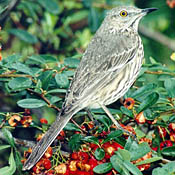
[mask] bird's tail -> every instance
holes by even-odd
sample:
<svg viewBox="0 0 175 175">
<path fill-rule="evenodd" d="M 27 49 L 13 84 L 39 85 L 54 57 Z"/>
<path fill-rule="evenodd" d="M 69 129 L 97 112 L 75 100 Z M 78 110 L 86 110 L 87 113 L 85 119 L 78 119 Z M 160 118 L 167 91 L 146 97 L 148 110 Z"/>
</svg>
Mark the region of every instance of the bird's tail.
<svg viewBox="0 0 175 175">
<path fill-rule="evenodd" d="M 32 148 L 32 152 L 29 157 L 24 164 L 23 169 L 24 170 L 28 170 L 32 168 L 39 160 L 43 155 L 47 149 L 52 143 L 59 134 L 60 132 L 65 126 L 71 118 L 76 112 L 79 112 L 76 110 L 71 110 L 62 115 L 61 111 L 60 113 L 57 117 L 56 121 L 53 123 L 49 129 L 45 134 L 41 140 Z"/>
</svg>

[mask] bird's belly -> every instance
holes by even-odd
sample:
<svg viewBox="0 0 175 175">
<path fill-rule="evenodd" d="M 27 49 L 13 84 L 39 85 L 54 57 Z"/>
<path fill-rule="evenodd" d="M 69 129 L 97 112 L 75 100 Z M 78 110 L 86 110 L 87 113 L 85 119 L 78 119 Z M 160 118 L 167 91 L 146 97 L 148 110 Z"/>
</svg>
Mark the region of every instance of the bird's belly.
<svg viewBox="0 0 175 175">
<path fill-rule="evenodd" d="M 142 63 L 142 57 L 140 58 L 135 58 L 132 62 L 127 65 L 123 69 L 117 76 L 112 79 L 102 88 L 97 90 L 97 93 L 92 97 L 92 101 L 91 102 L 89 106 L 91 108 L 100 108 L 100 104 L 108 105 L 111 104 L 116 101 L 120 98 L 127 92 L 134 82 L 139 73 Z M 93 100 L 94 102 L 93 104 L 92 102 Z M 106 81 L 105 79 L 104 81 Z"/>
</svg>

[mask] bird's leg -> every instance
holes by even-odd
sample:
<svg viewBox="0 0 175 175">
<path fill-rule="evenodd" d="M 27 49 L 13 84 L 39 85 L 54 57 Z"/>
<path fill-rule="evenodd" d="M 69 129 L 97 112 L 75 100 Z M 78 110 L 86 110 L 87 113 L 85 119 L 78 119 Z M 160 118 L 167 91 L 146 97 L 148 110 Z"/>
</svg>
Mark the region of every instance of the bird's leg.
<svg viewBox="0 0 175 175">
<path fill-rule="evenodd" d="M 117 122 L 108 109 L 105 105 L 101 104 L 100 104 L 102 108 L 106 113 L 108 116 L 117 127 L 117 128 L 121 130 L 125 133 L 129 135 L 133 138 L 135 139 L 133 140 L 137 140 L 135 135 L 132 133 L 126 130 Z"/>
<path fill-rule="evenodd" d="M 92 113 L 89 108 L 85 108 L 85 110 L 87 113 L 91 121 L 94 121 L 94 125 L 97 126 L 99 125 L 99 123 L 94 117 Z"/>
</svg>

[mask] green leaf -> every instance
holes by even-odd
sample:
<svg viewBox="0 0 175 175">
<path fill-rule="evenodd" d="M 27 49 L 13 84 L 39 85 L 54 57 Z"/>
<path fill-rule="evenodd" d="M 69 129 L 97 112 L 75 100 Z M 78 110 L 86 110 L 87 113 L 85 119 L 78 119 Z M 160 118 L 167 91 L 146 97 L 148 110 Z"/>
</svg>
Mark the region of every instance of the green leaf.
<svg viewBox="0 0 175 175">
<path fill-rule="evenodd" d="M 131 155 L 129 151 L 124 149 L 118 149 L 118 151 L 117 151 L 121 156 L 123 159 L 123 160 L 127 160 L 130 161 L 131 157 Z"/>
<path fill-rule="evenodd" d="M 144 137 L 145 137 L 145 133 L 143 132 L 137 127 L 135 130 L 138 141 L 139 140 Z"/>
<path fill-rule="evenodd" d="M 106 173 L 112 169 L 112 164 L 110 163 L 103 163 L 105 164 L 101 164 L 95 167 L 93 170 L 95 173 L 100 174 Z"/>
<path fill-rule="evenodd" d="M 159 98 L 159 94 L 155 92 L 152 93 L 146 97 L 143 101 L 139 106 L 137 110 L 137 113 L 139 113 L 144 110 L 150 107 L 154 104 L 156 103 Z"/>
<path fill-rule="evenodd" d="M 140 144 L 136 146 L 137 145 L 132 145 L 132 146 L 129 151 L 130 151 L 131 155 L 131 161 L 136 160 L 142 157 L 147 154 L 147 153 L 151 151 L 150 147 L 149 147 L 148 143 L 144 142 Z"/>
<path fill-rule="evenodd" d="M 47 105 L 46 102 L 45 102 L 42 100 L 41 100 L 30 98 L 26 99 L 20 100 L 17 102 L 18 106 L 19 106 L 23 108 L 29 108 L 29 109 L 42 107 Z"/>
<path fill-rule="evenodd" d="M 110 159 L 111 164 L 112 162 L 112 167 L 118 172 L 121 174 L 128 175 L 130 175 L 129 171 L 127 169 L 124 165 L 124 160 L 123 160 L 118 156 L 120 155 L 113 155 Z"/>
<path fill-rule="evenodd" d="M 80 62 L 80 60 L 73 58 L 65 58 L 64 61 L 64 65 L 65 65 L 70 68 L 77 68 Z"/>
<path fill-rule="evenodd" d="M 83 137 L 82 140 L 83 141 L 97 144 L 98 145 L 99 144 L 98 140 L 99 139 L 93 136 L 85 136 L 87 137 Z"/>
<path fill-rule="evenodd" d="M 0 145 L 0 150 L 1 150 L 11 147 L 10 145 Z"/>
<path fill-rule="evenodd" d="M 29 58 L 30 61 L 34 61 L 34 64 L 40 63 L 38 64 L 44 64 L 47 62 L 39 55 L 33 55 L 29 57 Z M 33 62 L 29 63 L 32 64 L 32 63 Z M 35 63 L 35 62 L 36 62 L 36 63 Z"/>
<path fill-rule="evenodd" d="M 157 161 L 162 160 L 162 157 L 154 157 L 147 159 L 139 162 L 134 165 L 139 165 L 151 163 Z"/>
<path fill-rule="evenodd" d="M 29 88 L 32 84 L 32 80 L 28 78 L 22 77 L 16 77 L 18 78 L 13 78 L 13 79 L 9 81 L 8 86 L 13 90 L 17 90 Z"/>
<path fill-rule="evenodd" d="M 175 122 L 175 115 L 171 116 L 169 119 L 170 124 L 171 123 Z"/>
<path fill-rule="evenodd" d="M 124 160 L 124 166 L 134 175 L 143 175 L 141 171 L 134 165 L 130 162 L 126 160 Z"/>
<path fill-rule="evenodd" d="M 51 104 L 58 103 L 56 102 L 63 100 L 59 97 L 55 96 L 49 96 L 48 99 L 49 100 Z"/>
<path fill-rule="evenodd" d="M 108 134 L 106 138 L 102 143 L 106 143 L 107 142 L 115 139 L 123 134 L 123 131 L 121 130 L 116 130 L 114 131 L 113 131 Z"/>
<path fill-rule="evenodd" d="M 108 117 L 104 115 L 95 115 L 94 118 L 102 123 L 107 127 L 105 128 L 109 128 L 111 126 L 112 122 L 109 118 L 110 117 Z"/>
<path fill-rule="evenodd" d="M 174 98 L 175 96 L 175 78 L 170 78 L 172 79 L 167 79 L 164 81 L 164 85 L 168 93 L 169 97 Z"/>
<path fill-rule="evenodd" d="M 61 88 L 67 88 L 69 86 L 69 82 L 68 78 L 65 74 L 61 73 L 63 74 L 56 74 L 55 78 L 57 85 Z"/>
<path fill-rule="evenodd" d="M 42 83 L 42 88 L 45 90 L 47 90 L 50 84 L 51 78 L 52 80 L 53 71 L 46 71 L 42 73 L 40 77 L 39 77 Z"/>
<path fill-rule="evenodd" d="M 96 159 L 98 160 L 102 160 L 104 158 L 105 154 L 105 153 L 104 149 L 100 148 L 98 148 L 95 150 L 95 154 L 94 154 Z"/>
<path fill-rule="evenodd" d="M 173 147 L 166 147 L 162 149 L 164 150 L 161 151 L 163 155 L 173 157 L 175 157 L 175 146 L 171 146 Z"/>
<path fill-rule="evenodd" d="M 123 106 L 121 106 L 120 109 L 122 112 L 124 114 L 128 116 L 133 118 L 134 117 L 132 111 L 128 109 Z"/>
<path fill-rule="evenodd" d="M 5 61 L 7 63 L 13 63 L 19 61 L 19 60 L 22 56 L 19 54 L 12 54 L 14 55 L 10 55 L 6 57 L 3 61 Z"/>
<path fill-rule="evenodd" d="M 50 55 L 40 55 L 40 57 L 42 57 L 46 63 L 54 63 L 59 61 L 54 57 Z"/>
<path fill-rule="evenodd" d="M 0 168 L 0 174 L 5 175 L 13 175 L 14 174 L 16 170 L 16 166 L 13 154 L 13 152 L 12 150 L 9 158 L 9 165 L 11 166 L 5 166 L 7 167 Z"/>
<path fill-rule="evenodd" d="M 21 161 L 22 160 L 22 156 L 21 156 L 19 151 L 15 148 L 15 151 L 14 152 L 15 156 L 14 156 L 17 169 L 17 170 L 21 170 L 23 165 Z"/>
<path fill-rule="evenodd" d="M 70 138 L 70 139 L 68 144 L 70 148 L 74 151 L 74 150 L 78 150 L 79 149 L 81 144 L 82 144 L 81 139 L 82 139 L 82 135 L 80 134 L 76 134 L 74 135 Z"/>
<path fill-rule="evenodd" d="M 64 128 L 64 130 L 73 131 L 82 131 L 74 124 L 69 122 L 69 124 L 68 122 Z"/>
<path fill-rule="evenodd" d="M 155 168 L 152 173 L 152 175 L 171 175 L 175 174 L 175 161 L 171 161 L 173 162 L 170 162 L 162 167 L 163 168 Z"/>
<path fill-rule="evenodd" d="M 4 128 L 2 128 L 3 135 L 4 135 L 7 141 L 11 146 L 11 147 L 15 147 L 15 145 L 13 137 L 11 133 L 8 129 Z"/>
<path fill-rule="evenodd" d="M 11 68 L 23 73 L 28 74 L 32 76 L 34 76 L 33 73 L 29 67 L 24 64 L 23 64 L 19 62 L 15 63 L 10 63 L 7 65 L 9 69 L 10 68 Z"/>
<path fill-rule="evenodd" d="M 33 35 L 24 30 L 20 29 L 11 29 L 7 31 L 9 32 L 9 33 L 14 35 L 20 39 L 28 43 L 33 44 L 37 43 L 38 41 L 38 39 Z"/>
<path fill-rule="evenodd" d="M 57 2 L 53 0 L 38 0 L 39 3 L 49 12 L 55 15 L 57 15 L 59 12 L 59 7 Z"/>
<path fill-rule="evenodd" d="M 146 94 L 147 93 L 152 92 L 154 88 L 155 90 L 156 86 L 155 84 L 148 84 L 146 85 L 145 85 L 133 92 L 131 95 L 132 98 L 137 98 Z"/>
<path fill-rule="evenodd" d="M 52 90 L 47 91 L 47 94 L 58 93 L 66 93 L 68 91 L 64 89 L 54 89 Z"/>
<path fill-rule="evenodd" d="M 137 141 L 135 141 L 130 137 L 129 136 L 125 145 L 124 149 L 129 150 L 130 150 L 133 145 L 137 145 L 135 146 L 139 145 L 135 142 Z"/>
</svg>

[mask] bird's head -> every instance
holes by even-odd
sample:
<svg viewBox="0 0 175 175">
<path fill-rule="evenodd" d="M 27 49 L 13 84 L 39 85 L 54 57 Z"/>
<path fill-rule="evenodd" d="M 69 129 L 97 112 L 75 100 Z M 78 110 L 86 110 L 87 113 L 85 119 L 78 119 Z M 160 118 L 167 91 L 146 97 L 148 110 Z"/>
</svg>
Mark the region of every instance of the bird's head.
<svg viewBox="0 0 175 175">
<path fill-rule="evenodd" d="M 140 9 L 135 7 L 129 6 L 120 6 L 122 7 L 118 7 L 114 8 L 108 12 L 106 17 L 105 20 L 109 25 L 114 25 L 112 26 L 122 30 L 122 29 L 129 28 L 133 28 L 136 32 L 138 29 L 138 25 L 141 18 L 149 13 L 154 11 L 158 9 L 156 8 L 152 8 Z"/>
</svg>

